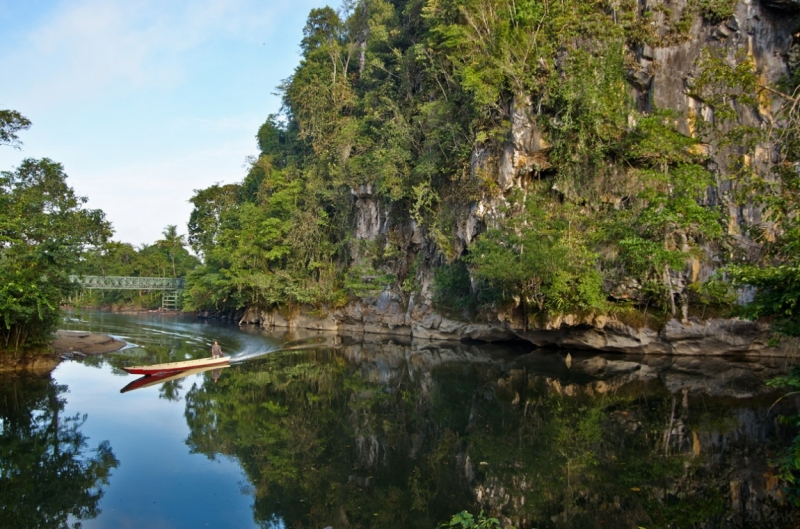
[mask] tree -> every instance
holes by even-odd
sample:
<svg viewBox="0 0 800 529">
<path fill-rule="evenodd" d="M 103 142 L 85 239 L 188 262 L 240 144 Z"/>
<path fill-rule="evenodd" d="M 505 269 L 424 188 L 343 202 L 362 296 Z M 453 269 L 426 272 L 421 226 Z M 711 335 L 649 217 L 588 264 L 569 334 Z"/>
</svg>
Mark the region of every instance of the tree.
<svg viewBox="0 0 800 529">
<path fill-rule="evenodd" d="M 330 46 L 339 41 L 342 29 L 342 23 L 337 13 L 329 6 L 312 9 L 310 13 L 303 31 L 304 37 L 301 42 L 301 48 L 306 55 L 315 50 L 325 46 Z"/>
<path fill-rule="evenodd" d="M 194 207 L 188 223 L 188 241 L 195 253 L 205 256 L 214 248 L 220 228 L 220 219 L 223 212 L 234 204 L 239 190 L 240 185 L 230 184 L 222 186 L 216 184 L 208 188 L 200 190 L 195 190 L 195 194 L 190 200 Z"/>
<path fill-rule="evenodd" d="M 602 282 L 595 265 L 596 257 L 586 246 L 581 234 L 584 229 L 579 226 L 579 216 L 572 215 L 569 207 L 554 208 L 540 198 L 529 198 L 516 206 L 521 210 L 500 227 L 489 229 L 472 245 L 468 259 L 472 263 L 475 276 L 500 293 L 495 301 L 508 302 L 516 297 L 526 315 L 526 325 L 528 312 L 559 314 L 581 311 L 603 310 L 605 302 L 601 289 Z"/>
<path fill-rule="evenodd" d="M 173 277 L 177 277 L 175 262 L 175 258 L 177 253 L 184 248 L 186 244 L 184 235 L 179 235 L 177 232 L 177 225 L 168 225 L 162 232 L 163 238 L 155 243 L 166 251 L 172 264 Z"/>
<path fill-rule="evenodd" d="M 66 182 L 67 177 L 61 165 L 46 158 L 41 160 L 25 159 L 16 170 L 0 172 L 0 348 L 17 351 L 45 346 L 59 320 L 59 302 L 79 287 L 68 279 L 70 274 L 77 271 L 82 255 L 89 249 L 103 244 L 111 234 L 111 227 L 101 210 L 83 208 L 88 199 L 76 195 Z"/>
<path fill-rule="evenodd" d="M 0 145 L 7 145 L 19 149 L 22 143 L 17 136 L 17 132 L 28 129 L 31 126 L 31 122 L 17 111 L 9 110 L 0 110 Z"/>
<path fill-rule="evenodd" d="M 700 245 L 717 242 L 724 236 L 719 209 L 705 205 L 707 192 L 714 184 L 714 176 L 706 169 L 707 156 L 698 139 L 679 133 L 674 123 L 678 116 L 671 111 L 656 111 L 648 116 L 642 116 L 636 126 L 627 134 L 622 151 L 627 159 L 637 165 L 631 173 L 643 189 L 637 194 L 637 205 L 626 212 L 625 235 L 620 242 L 621 257 L 627 273 L 660 292 L 656 299 L 675 316 L 677 311 L 671 276 L 674 269 L 685 268 L 690 252 L 701 255 Z M 688 296 L 684 295 L 682 307 L 684 319 L 688 314 Z"/>
</svg>

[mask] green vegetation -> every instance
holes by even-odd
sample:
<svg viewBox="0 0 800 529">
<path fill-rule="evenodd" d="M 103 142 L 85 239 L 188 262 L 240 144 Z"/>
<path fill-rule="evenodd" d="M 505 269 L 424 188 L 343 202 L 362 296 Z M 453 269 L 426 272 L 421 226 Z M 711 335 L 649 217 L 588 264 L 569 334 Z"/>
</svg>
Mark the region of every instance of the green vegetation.
<svg viewBox="0 0 800 529">
<path fill-rule="evenodd" d="M 81 264 L 81 273 L 86 275 L 147 277 L 184 277 L 200 264 L 199 259 L 187 251 L 184 236 L 177 233 L 177 225 L 168 225 L 162 233 L 163 237 L 151 245 L 143 244 L 138 249 L 127 243 L 110 241 L 86 253 Z M 159 307 L 162 300 L 160 291 L 82 291 L 79 296 L 72 298 L 73 303 L 80 307 L 93 306 L 151 309 Z"/>
<path fill-rule="evenodd" d="M 695 0 L 694 4 L 696 5 L 704 19 L 711 23 L 718 23 L 726 20 L 733 16 L 737 0 Z"/>
<path fill-rule="evenodd" d="M 22 143 L 16 134 L 22 130 L 30 129 L 31 122 L 17 111 L 11 110 L 0 110 L 0 146 L 10 146 L 19 149 Z"/>
<path fill-rule="evenodd" d="M 729 205 L 708 191 L 728 181 L 736 191 L 724 200 L 746 199 L 773 215 L 769 232 L 776 242 L 792 234 L 797 217 L 793 203 L 794 115 L 787 115 L 792 127 L 768 132 L 787 161 L 775 166 L 778 182 L 745 174 L 743 161 L 756 148 L 758 128 L 735 123 L 739 113 L 758 109 L 768 91 L 759 85 L 749 59 L 742 57 L 732 66 L 707 49 L 699 61 L 691 95 L 714 112 L 712 118 L 637 105 L 629 79 L 642 68 L 636 49 L 685 40 L 691 24 L 701 16 L 705 24 L 720 24 L 733 16 L 733 0 L 694 0 L 682 8 L 659 4 L 643 9 L 638 2 L 541 2 L 530 0 L 365 0 L 312 10 L 303 32 L 301 64 L 281 86 L 283 114 L 270 116 L 257 133 L 259 151 L 242 183 L 196 190 L 188 240 L 206 262 L 189 276 L 187 309 L 235 309 L 283 305 L 336 306 L 387 288 L 409 296 L 418 295 L 419 276 L 434 266 L 433 304 L 466 320 L 499 308 L 518 307 L 529 321 L 546 314 L 617 312 L 617 300 L 659 317 L 730 312 L 732 297 L 719 289 L 713 300 L 696 272 L 703 264 L 715 269 L 742 255 L 734 232 L 756 228 L 728 220 Z M 538 147 L 509 169 L 505 156 L 520 119 Z M 483 219 L 482 234 L 467 244 L 461 230 L 477 201 L 499 206 Z M 377 208 L 382 226 L 377 235 L 354 235 L 363 208 Z M 725 279 L 769 289 L 750 269 L 744 276 L 731 267 Z M 789 243 L 772 261 L 744 265 L 782 270 L 793 246 Z M 419 247 L 416 229 L 432 248 Z M 739 160 L 719 166 L 726 153 Z M 501 180 L 515 178 L 511 187 Z"/>
<path fill-rule="evenodd" d="M 779 417 L 782 423 L 790 426 L 796 434 L 790 443 L 780 448 L 778 456 L 774 462 L 778 469 L 780 478 L 785 487 L 784 491 L 789 502 L 796 507 L 800 507 L 800 413 L 788 416 L 783 415 Z M 768 385 L 778 388 L 789 388 L 793 390 L 780 398 L 796 395 L 800 389 L 800 367 L 795 366 L 789 374 L 768 381 Z"/>
<path fill-rule="evenodd" d="M 485 517 L 483 510 L 480 512 L 477 518 L 467 511 L 462 511 L 452 517 L 448 523 L 443 523 L 438 527 L 454 527 L 466 529 L 474 528 L 475 529 L 492 529 L 500 527 L 500 521 L 496 518 Z M 514 529 L 512 525 L 511 529 Z"/>
<path fill-rule="evenodd" d="M 555 207 L 533 194 L 520 208 L 520 212 L 509 220 L 502 228 L 491 229 L 473 245 L 469 259 L 473 263 L 476 276 L 500 292 L 505 300 L 520 294 L 525 310 L 529 307 L 537 312 L 562 313 L 577 310 L 581 311 L 604 310 L 605 298 L 601 291 L 602 280 L 595 267 L 596 257 L 587 247 L 581 236 L 580 220 L 569 207 Z"/>
<path fill-rule="evenodd" d="M 47 345 L 60 317 L 59 304 L 78 288 L 69 279 L 69 275 L 79 270 L 82 257 L 89 249 L 101 246 L 111 234 L 111 228 L 102 211 L 85 209 L 83 205 L 87 199 L 75 195 L 66 182 L 67 177 L 61 165 L 45 158 L 40 160 L 26 159 L 15 170 L 0 172 L 0 350 L 18 352 L 34 349 L 41 350 Z"/>
<path fill-rule="evenodd" d="M 437 269 L 434 280 L 435 289 L 433 295 L 434 307 L 441 312 L 454 314 L 461 317 L 469 317 L 475 310 L 477 305 L 471 284 L 471 280 L 467 264 L 464 260 L 459 259 Z"/>
</svg>

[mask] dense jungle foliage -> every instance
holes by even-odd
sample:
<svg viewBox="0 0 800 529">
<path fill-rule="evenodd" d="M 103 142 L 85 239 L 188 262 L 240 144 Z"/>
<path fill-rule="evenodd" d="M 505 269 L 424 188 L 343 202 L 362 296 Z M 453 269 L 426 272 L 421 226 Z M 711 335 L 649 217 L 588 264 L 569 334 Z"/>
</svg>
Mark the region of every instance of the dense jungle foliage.
<svg viewBox="0 0 800 529">
<path fill-rule="evenodd" d="M 0 172 L 0 351 L 20 352 L 29 349 L 43 349 L 47 344 L 60 319 L 60 302 L 79 289 L 68 277 L 80 268 L 82 255 L 91 248 L 98 247 L 107 241 L 111 234 L 111 227 L 102 211 L 87 209 L 83 206 L 87 199 L 76 195 L 66 182 L 67 177 L 61 165 L 47 158 L 39 159 L 26 159 L 14 170 Z M 18 132 L 29 127 L 31 122 L 15 111 L 0 111 L 0 145 L 19 147 Z"/>
<path fill-rule="evenodd" d="M 259 151 L 242 183 L 196 190 L 188 240 L 205 264 L 190 275 L 187 309 L 225 309 L 286 304 L 334 307 L 385 286 L 413 295 L 422 269 L 438 269 L 432 295 L 437 306 L 469 318 L 488 308 L 517 303 L 530 314 L 625 311 L 631 307 L 667 314 L 709 313 L 731 306 L 732 286 L 753 285 L 761 288 L 749 316 L 782 316 L 796 322 L 797 286 L 798 271 L 797 252 L 797 141 L 793 73 L 781 89 L 762 86 L 748 56 L 728 62 L 709 49 L 700 62 L 691 95 L 714 111 L 713 121 L 700 113 L 687 116 L 637 100 L 630 80 L 637 74 L 637 50 L 685 42 L 694 19 L 716 25 L 733 15 L 733 0 L 690 0 L 682 10 L 657 3 L 644 9 L 634 0 L 611 2 L 508 0 L 366 0 L 312 10 L 303 32 L 301 63 L 280 88 L 284 104 L 282 114 L 270 116 L 257 133 Z M 524 112 L 542 138 L 541 147 L 510 192 L 497 183 L 503 149 L 511 143 L 511 120 L 514 112 Z M 710 191 L 724 181 L 735 181 L 737 192 L 724 199 L 767 208 L 764 225 L 730 227 L 726 205 Z M 731 102 L 755 108 L 767 98 L 783 102 L 785 129 L 741 126 Z M 356 202 L 364 198 L 378 200 L 386 225 L 377 238 L 355 237 Z M 478 200 L 503 206 L 483 219 L 483 234 L 468 244 L 458 233 Z M 743 163 L 759 144 L 780 150 L 783 160 L 759 172 Z M 762 233 L 763 252 L 743 260 L 739 234 L 746 230 Z M 736 263 L 712 281 L 691 272 L 714 258 L 714 268 Z M 732 159 L 725 173 L 711 159 L 720 152 Z M 431 244 L 419 244 L 414 231 L 420 231 Z"/>
</svg>

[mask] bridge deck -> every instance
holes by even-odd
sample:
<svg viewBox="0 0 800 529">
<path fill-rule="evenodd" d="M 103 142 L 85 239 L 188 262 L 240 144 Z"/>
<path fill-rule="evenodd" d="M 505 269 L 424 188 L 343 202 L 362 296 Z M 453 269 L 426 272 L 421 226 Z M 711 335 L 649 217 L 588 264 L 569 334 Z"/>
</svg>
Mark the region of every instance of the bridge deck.
<svg viewBox="0 0 800 529">
<path fill-rule="evenodd" d="M 79 283 L 86 289 L 113 290 L 182 290 L 186 281 L 182 278 L 152 277 L 103 276 L 74 276 L 70 276 L 71 281 Z"/>
</svg>

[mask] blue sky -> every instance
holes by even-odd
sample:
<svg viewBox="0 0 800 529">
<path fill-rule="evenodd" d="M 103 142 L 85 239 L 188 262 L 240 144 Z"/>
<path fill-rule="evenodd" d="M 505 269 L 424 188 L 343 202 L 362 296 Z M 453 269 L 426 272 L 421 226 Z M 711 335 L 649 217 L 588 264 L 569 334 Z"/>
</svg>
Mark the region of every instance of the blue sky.
<svg viewBox="0 0 800 529">
<path fill-rule="evenodd" d="M 275 94 L 277 85 L 292 74 L 300 59 L 299 44 L 309 10 L 330 3 L 319 0 L 0 0 L 0 69 L 4 78 L 0 86 L 0 109 L 15 109 L 34 122 L 32 128 L 21 133 L 22 151 L 0 146 L 0 170 L 10 170 L 26 157 L 47 157 L 63 164 L 71 187 L 89 199 L 89 207 L 103 209 L 116 230 L 115 239 L 137 245 L 157 241 L 166 225 L 175 224 L 185 234 L 193 191 L 213 184 L 239 182 L 245 174 L 245 156 L 257 154 L 255 134 L 268 115 L 279 110 L 281 101 Z"/>
</svg>

